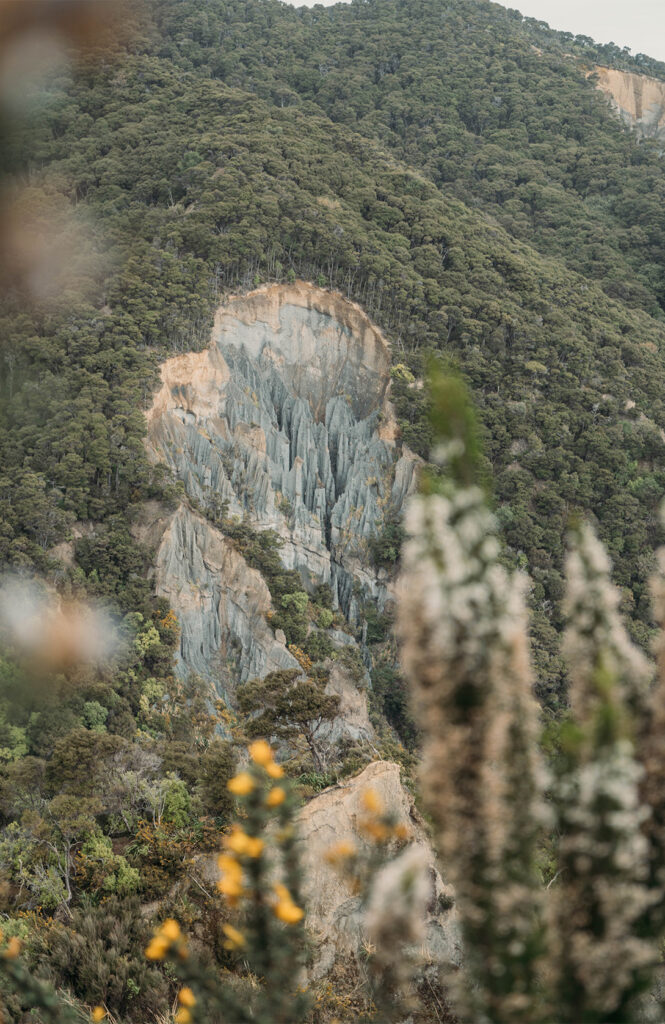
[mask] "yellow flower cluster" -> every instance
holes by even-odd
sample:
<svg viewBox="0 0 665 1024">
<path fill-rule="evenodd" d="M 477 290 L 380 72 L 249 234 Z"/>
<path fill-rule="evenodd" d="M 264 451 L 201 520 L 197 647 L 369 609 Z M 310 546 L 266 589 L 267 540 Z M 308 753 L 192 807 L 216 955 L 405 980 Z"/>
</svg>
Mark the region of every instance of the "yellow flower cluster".
<svg viewBox="0 0 665 1024">
<path fill-rule="evenodd" d="M 247 944 L 244 935 L 237 929 L 226 922 L 222 927 L 227 938 L 224 944 L 224 947 L 229 950 L 237 950 L 242 948 Z"/>
<path fill-rule="evenodd" d="M 250 794 L 256 786 L 251 775 L 246 772 L 241 772 L 228 781 L 227 787 L 233 795 L 242 797 Z"/>
<path fill-rule="evenodd" d="M 272 749 L 266 740 L 257 740 L 249 746 L 248 751 L 253 762 L 264 769 L 269 776 L 274 779 L 281 779 L 284 774 L 283 768 L 275 762 Z M 256 779 L 247 771 L 242 771 L 228 781 L 227 787 L 234 796 L 241 797 L 249 796 L 256 787 Z M 276 806 L 283 801 L 278 798 L 272 797 L 275 802 L 267 806 Z"/>
<path fill-rule="evenodd" d="M 283 803 L 286 798 L 286 791 L 281 787 L 277 786 L 271 789 L 266 800 L 266 805 L 271 808 L 277 807 Z"/>
<path fill-rule="evenodd" d="M 178 993 L 178 999 L 179 1007 L 175 1015 L 175 1020 L 176 1024 L 189 1024 L 192 1020 L 191 1010 L 196 1004 L 196 999 L 191 988 L 184 986 Z"/>
<path fill-rule="evenodd" d="M 243 871 L 242 866 L 238 859 L 245 857 L 255 859 L 260 858 L 264 850 L 265 844 L 263 839 L 249 835 L 236 824 L 229 835 L 223 838 L 223 842 L 226 852 L 219 854 L 217 862 L 221 873 L 221 877 L 217 884 L 218 891 L 225 896 L 231 906 L 236 906 L 243 891 Z"/>
<path fill-rule="evenodd" d="M 248 836 L 237 824 L 233 829 L 230 835 L 225 837 L 223 841 L 224 846 L 234 854 L 238 856 L 247 856 L 254 859 L 260 857 L 263 851 L 265 845 L 263 840 L 259 838 Z"/>
<path fill-rule="evenodd" d="M 93 1021 L 97 1024 L 106 1018 L 106 1011 L 102 1006 L 98 1005 L 93 1010 L 91 1016 Z"/>
<path fill-rule="evenodd" d="M 242 858 L 256 859 L 261 857 L 265 848 L 265 840 L 247 834 L 239 825 L 235 825 L 229 835 L 223 839 L 225 851 L 218 856 L 218 863 L 221 873 L 217 888 L 227 899 L 231 906 L 237 906 L 244 888 Z M 248 752 L 253 764 L 264 770 L 269 778 L 277 780 L 284 776 L 284 769 L 275 762 L 272 748 L 266 740 L 260 739 L 250 744 Z M 280 883 L 273 887 L 277 898 L 273 904 L 273 910 L 277 918 L 287 924 L 295 924 L 303 918 L 305 912 L 297 906 L 287 888 Z M 228 788 L 235 796 L 246 797 L 263 785 L 255 769 L 239 773 L 227 783 Z M 222 927 L 226 937 L 225 948 L 232 950 L 243 948 L 247 944 L 244 935 L 228 923 Z M 265 808 L 279 808 L 288 797 L 284 786 L 276 785 L 269 789 L 263 801 Z M 276 836 L 277 840 L 287 837 L 285 832 Z"/>
<path fill-rule="evenodd" d="M 226 897 L 231 906 L 236 906 L 243 891 L 243 876 L 242 867 L 232 854 L 219 854 L 217 863 L 222 874 L 220 879 L 217 884 L 217 890 Z"/>
<path fill-rule="evenodd" d="M 325 860 L 330 864 L 334 866 L 340 865 L 357 855 L 357 849 L 354 843 L 349 840 L 342 840 L 328 849 L 325 855 Z"/>
<path fill-rule="evenodd" d="M 20 940 L 15 936 L 11 936 L 5 949 L 2 954 L 3 958 L 9 960 L 15 960 L 19 955 L 21 950 L 22 944 Z M 4 942 L 4 934 L 0 930 L 0 942 Z"/>
<path fill-rule="evenodd" d="M 273 754 L 272 749 L 266 740 L 257 740 L 249 746 L 248 751 L 253 761 L 260 766 L 265 767 L 273 761 Z"/>
<path fill-rule="evenodd" d="M 377 816 L 383 814 L 384 810 L 384 805 L 376 791 L 371 788 L 367 788 L 363 793 L 361 799 L 364 809 L 369 812 Z"/>
<path fill-rule="evenodd" d="M 252 760 L 258 765 L 264 768 L 270 777 L 276 779 L 282 778 L 284 774 L 283 768 L 274 761 L 274 757 L 272 749 L 268 743 L 264 740 L 257 740 L 249 746 L 248 751 Z"/>
<path fill-rule="evenodd" d="M 276 883 L 273 887 L 277 896 L 277 900 L 273 907 L 273 911 L 278 919 L 287 924 L 296 924 L 304 917 L 304 911 L 296 905 L 287 887 L 280 883 Z"/>
<path fill-rule="evenodd" d="M 364 809 L 369 813 L 369 817 L 361 819 L 358 826 L 361 832 L 377 843 L 386 842 L 391 839 L 395 839 L 403 841 L 409 838 L 409 830 L 403 823 L 393 824 L 390 820 L 383 803 L 376 791 L 370 788 L 364 791 L 361 798 Z"/>
<path fill-rule="evenodd" d="M 171 918 L 164 921 L 162 925 L 157 929 L 151 941 L 145 951 L 145 958 L 156 961 L 165 959 L 173 946 L 177 945 L 179 957 L 184 958 L 188 955 L 179 923 Z"/>
</svg>

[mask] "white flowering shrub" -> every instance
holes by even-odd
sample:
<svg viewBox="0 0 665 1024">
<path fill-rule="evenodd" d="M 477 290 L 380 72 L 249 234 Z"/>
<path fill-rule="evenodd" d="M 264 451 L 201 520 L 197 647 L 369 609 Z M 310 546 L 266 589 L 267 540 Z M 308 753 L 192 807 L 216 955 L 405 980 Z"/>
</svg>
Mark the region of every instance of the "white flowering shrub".
<svg viewBox="0 0 665 1024">
<path fill-rule="evenodd" d="M 586 523 L 573 532 L 567 564 L 566 628 L 563 650 L 569 668 L 571 712 L 560 731 L 560 751 L 549 779 L 540 754 L 538 712 L 533 698 L 524 597 L 526 581 L 503 566 L 495 523 L 477 479 L 480 463 L 470 407 L 459 381 L 433 375 L 434 422 L 440 438 L 436 454 L 442 471 L 429 475 L 408 509 L 399 596 L 398 628 L 416 716 L 423 734 L 422 788 L 433 821 L 444 873 L 454 883 L 465 945 L 465 971 L 449 976 L 455 1009 L 461 1021 L 526 1022 L 548 1021 L 587 1022 L 634 1021 L 637 996 L 648 986 L 658 959 L 658 939 L 665 923 L 665 752 L 665 644 L 660 645 L 660 682 L 650 690 L 653 668 L 624 631 L 606 552 Z M 545 886 L 536 869 L 540 844 L 555 837 L 556 863 L 551 883 Z M 654 581 L 656 615 L 665 621 L 665 583 Z"/>
</svg>

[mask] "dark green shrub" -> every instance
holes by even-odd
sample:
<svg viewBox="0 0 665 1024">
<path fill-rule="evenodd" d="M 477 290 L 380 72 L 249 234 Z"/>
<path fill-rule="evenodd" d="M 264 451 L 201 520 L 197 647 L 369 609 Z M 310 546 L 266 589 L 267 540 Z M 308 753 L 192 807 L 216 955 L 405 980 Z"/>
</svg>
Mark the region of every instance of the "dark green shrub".
<svg viewBox="0 0 665 1024">
<path fill-rule="evenodd" d="M 144 953 L 151 931 L 142 913 L 138 899 L 111 897 L 99 906 L 76 909 L 68 923 L 54 923 L 50 929 L 40 932 L 34 954 L 39 973 L 46 977 L 58 988 L 69 990 L 77 998 L 90 1005 L 104 1005 L 121 1021 L 131 1024 L 168 1009 L 168 985 L 161 971 L 145 959 Z"/>
</svg>

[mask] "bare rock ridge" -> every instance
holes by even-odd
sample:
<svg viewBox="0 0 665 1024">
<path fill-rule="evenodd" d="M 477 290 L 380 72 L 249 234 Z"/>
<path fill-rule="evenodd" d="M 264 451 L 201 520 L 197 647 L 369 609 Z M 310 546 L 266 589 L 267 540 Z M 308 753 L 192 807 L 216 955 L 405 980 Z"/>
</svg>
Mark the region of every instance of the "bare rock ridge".
<svg viewBox="0 0 665 1024">
<path fill-rule="evenodd" d="M 665 82 L 651 77 L 598 66 L 589 75 L 593 74 L 597 76 L 597 86 L 610 100 L 611 104 L 626 124 L 636 129 L 641 135 L 665 140 Z"/>
<path fill-rule="evenodd" d="M 152 459 L 166 464 L 203 511 L 225 504 L 230 515 L 247 516 L 257 530 L 274 529 L 283 542 L 280 554 L 285 567 L 299 571 L 305 589 L 330 583 L 335 604 L 354 625 L 363 599 L 373 597 L 382 608 L 389 596 L 385 576 L 371 569 L 367 542 L 379 530 L 387 509 L 399 508 L 415 484 L 415 457 L 399 447 L 388 397 L 390 354 L 386 340 L 358 306 L 334 294 L 301 282 L 291 285 L 272 285 L 230 300 L 217 311 L 209 349 L 168 359 L 161 368 L 162 385 L 148 413 L 148 444 Z M 295 659 L 265 621 L 271 600 L 265 583 L 214 525 L 184 502 L 157 535 L 156 584 L 178 615 L 181 628 L 180 668 L 213 679 L 226 694 L 235 683 L 280 668 L 298 667 Z"/>
</svg>

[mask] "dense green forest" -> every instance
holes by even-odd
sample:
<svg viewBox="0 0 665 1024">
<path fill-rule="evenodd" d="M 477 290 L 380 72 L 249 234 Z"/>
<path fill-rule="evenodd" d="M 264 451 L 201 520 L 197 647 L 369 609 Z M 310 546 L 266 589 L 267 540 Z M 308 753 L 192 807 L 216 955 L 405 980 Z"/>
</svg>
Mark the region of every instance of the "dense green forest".
<svg viewBox="0 0 665 1024">
<path fill-rule="evenodd" d="M 543 27 L 511 10 L 476 0 L 375 0 L 297 10 L 274 0 L 151 0 L 133 20 L 129 43 L 89 54 L 49 83 L 31 120 L 4 128 L 2 167 L 20 208 L 36 225 L 63 224 L 71 237 L 67 273 L 45 299 L 31 303 L 20 278 L 7 291 L 2 307 L 0 398 L 0 563 L 41 576 L 66 595 L 113 600 L 126 646 L 106 673 L 61 669 L 47 690 L 25 686 L 25 670 L 8 651 L 0 664 L 1 860 L 8 867 L 0 907 L 55 981 L 86 1002 L 107 1002 L 123 1021 L 167 1003 L 169 978 L 150 965 L 139 993 L 120 982 L 113 966 L 97 985 L 85 970 L 84 930 L 93 929 L 97 960 L 141 959 L 143 936 L 132 912 L 122 911 L 112 953 L 103 945 L 109 906 L 101 897 L 196 901 L 191 893 L 173 895 L 173 880 L 192 851 L 211 848 L 231 809 L 224 782 L 233 773 L 234 747 L 218 738 L 202 690 L 174 678 L 172 664 L 179 631 L 167 605 L 154 597 L 148 574 L 152 553 L 133 538 L 129 526 L 147 499 L 175 500 L 174 483 L 144 454 L 144 411 L 156 386 L 160 360 L 207 344 L 214 310 L 226 294 L 268 281 L 310 280 L 356 299 L 387 335 L 393 351 L 393 398 L 404 444 L 426 459 L 431 445 L 427 390 L 410 386 L 424 378 L 432 354 L 461 370 L 473 393 L 507 561 L 529 571 L 537 696 L 554 716 L 566 707 L 566 681 L 559 652 L 564 534 L 570 522 L 589 513 L 610 553 L 633 639 L 647 649 L 653 632 L 646 583 L 662 533 L 658 511 L 665 489 L 665 165 L 657 142 L 641 141 L 618 121 L 586 75 L 596 62 L 665 77 L 665 65 Z M 384 665 L 376 672 L 376 713 L 386 712 L 408 748 L 417 742 L 393 671 Z M 400 524 L 390 523 L 373 545 L 376 564 L 394 567 Z M 187 904 L 220 964 L 229 963 L 215 920 Z M 80 522 L 94 522 L 94 533 L 78 531 L 71 565 L 57 548 Z M 101 777 L 113 779 L 101 803 L 95 785 Z M 127 793 L 140 782 L 136 806 Z"/>
</svg>

